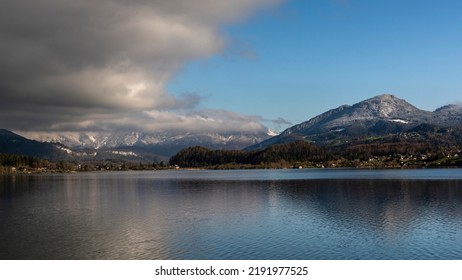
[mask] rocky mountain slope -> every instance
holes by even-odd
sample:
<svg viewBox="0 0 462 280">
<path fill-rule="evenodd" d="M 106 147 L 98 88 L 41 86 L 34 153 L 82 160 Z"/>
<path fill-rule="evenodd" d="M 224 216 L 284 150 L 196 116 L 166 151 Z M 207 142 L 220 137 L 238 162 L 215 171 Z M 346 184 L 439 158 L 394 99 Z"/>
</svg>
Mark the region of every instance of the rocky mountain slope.
<svg viewBox="0 0 462 280">
<path fill-rule="evenodd" d="M 330 110 L 307 121 L 291 127 L 287 129 L 279 135 L 271 138 L 260 143 L 246 148 L 246 150 L 253 150 L 262 149 L 275 144 L 288 143 L 298 140 L 302 140 L 312 142 L 321 145 L 330 145 L 340 141 L 347 142 L 369 137 L 410 131 L 424 125 L 430 125 L 438 128 L 459 127 L 462 123 L 462 106 L 458 105 L 448 105 L 431 112 L 419 109 L 404 100 L 388 94 L 383 94 L 352 105 L 344 105 L 332 110 Z"/>
<path fill-rule="evenodd" d="M 119 159 L 149 161 L 165 161 L 180 150 L 192 146 L 203 146 L 212 149 L 220 149 L 231 150 L 242 149 L 247 146 L 255 144 L 270 138 L 271 133 L 266 133 L 262 131 L 256 132 L 238 132 L 216 133 L 185 133 L 169 132 L 157 133 L 131 132 L 83 132 L 49 133 L 21 132 L 21 135 L 27 138 L 34 139 L 38 143 L 56 144 L 57 149 L 64 153 L 67 157 L 71 157 L 83 159 Z"/>
</svg>

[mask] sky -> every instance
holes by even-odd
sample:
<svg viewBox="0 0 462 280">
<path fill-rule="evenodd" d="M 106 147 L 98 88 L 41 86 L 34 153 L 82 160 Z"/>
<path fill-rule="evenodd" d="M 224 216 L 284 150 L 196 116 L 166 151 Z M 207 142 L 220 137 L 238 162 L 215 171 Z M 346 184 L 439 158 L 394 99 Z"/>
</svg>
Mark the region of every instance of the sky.
<svg viewBox="0 0 462 280">
<path fill-rule="evenodd" d="M 446 0 L 437 1 L 333 0 L 129 0 L 0 0 L 0 127 L 16 131 L 137 131 L 156 132 L 173 130 L 198 132 L 253 131 L 271 129 L 279 131 L 341 105 L 354 103 L 385 93 L 393 94 L 422 109 L 433 110 L 445 105 L 462 102 L 462 2 Z"/>
</svg>

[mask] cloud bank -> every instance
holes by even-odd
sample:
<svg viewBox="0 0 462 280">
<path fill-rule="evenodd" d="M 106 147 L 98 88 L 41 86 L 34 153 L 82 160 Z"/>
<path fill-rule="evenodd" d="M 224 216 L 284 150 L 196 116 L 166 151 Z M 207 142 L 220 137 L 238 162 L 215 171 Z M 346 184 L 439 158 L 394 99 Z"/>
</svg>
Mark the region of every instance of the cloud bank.
<svg viewBox="0 0 462 280">
<path fill-rule="evenodd" d="M 229 24 L 247 17 L 258 9 L 277 4 L 280 0 L 177 0 L 173 1 L 153 0 L 78 0 L 0 0 L 0 126 L 14 130 L 57 131 L 136 129 L 151 131 L 162 129 L 187 129 L 191 130 L 236 128 L 245 129 L 262 128 L 259 117 L 239 115 L 235 113 L 217 110 L 198 111 L 193 109 L 201 102 L 201 96 L 194 94 L 178 96 L 166 91 L 166 84 L 181 67 L 186 62 L 207 57 L 222 51 L 227 43 L 219 28 L 224 24 Z"/>
</svg>

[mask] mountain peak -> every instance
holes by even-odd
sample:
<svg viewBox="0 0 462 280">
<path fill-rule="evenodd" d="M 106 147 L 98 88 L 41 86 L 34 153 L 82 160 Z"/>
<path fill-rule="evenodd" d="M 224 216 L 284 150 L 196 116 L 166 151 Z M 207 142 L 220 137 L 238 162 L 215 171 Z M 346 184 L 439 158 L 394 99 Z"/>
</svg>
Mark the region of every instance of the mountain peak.
<svg viewBox="0 0 462 280">
<path fill-rule="evenodd" d="M 371 118 L 371 117 L 378 118 L 401 118 L 406 117 L 418 113 L 423 112 L 409 103 L 405 100 L 396 97 L 396 96 L 389 94 L 382 94 L 369 99 L 363 101 L 353 105 L 355 115 L 362 117 Z"/>
<path fill-rule="evenodd" d="M 348 137 L 352 138 L 367 135 L 379 135 L 386 133 L 405 131 L 421 123 L 443 123 L 444 116 L 439 117 L 430 112 L 419 109 L 406 101 L 391 94 L 382 94 L 357 103 L 351 106 L 346 105 L 333 109 L 314 117 L 309 120 L 291 127 L 287 129 L 281 134 L 256 145 L 247 148 L 250 149 L 260 149 L 278 143 L 286 143 L 300 139 L 320 143 L 329 143 L 343 137 Z"/>
<path fill-rule="evenodd" d="M 363 101 L 358 103 L 370 103 L 377 102 L 382 104 L 386 104 L 403 105 L 408 105 L 413 106 L 406 101 L 407 100 L 401 99 L 399 98 L 394 95 L 390 94 L 382 94 Z"/>
<path fill-rule="evenodd" d="M 393 120 L 400 120 L 404 123 L 411 122 L 414 116 L 421 117 L 427 113 L 419 109 L 410 104 L 406 101 L 391 94 L 382 94 L 355 104 L 351 106 L 344 105 L 332 110 L 326 112 L 307 121 L 286 130 L 283 134 L 303 134 L 318 133 L 322 131 L 339 130 L 356 122 L 369 121 L 375 121 L 382 120 L 386 121 Z"/>
<path fill-rule="evenodd" d="M 374 97 L 370 99 L 390 100 L 401 100 L 395 96 L 396 95 L 385 93 L 387 94 L 382 94 Z"/>
</svg>

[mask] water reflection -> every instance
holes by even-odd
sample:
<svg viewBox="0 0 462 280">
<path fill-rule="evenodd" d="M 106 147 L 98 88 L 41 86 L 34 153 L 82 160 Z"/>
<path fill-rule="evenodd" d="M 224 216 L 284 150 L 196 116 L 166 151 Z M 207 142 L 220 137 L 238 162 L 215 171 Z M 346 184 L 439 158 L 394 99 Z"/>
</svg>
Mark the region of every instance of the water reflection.
<svg viewBox="0 0 462 280">
<path fill-rule="evenodd" d="M 5 259 L 455 259 L 462 259 L 462 223 L 459 218 L 462 212 L 462 181 L 457 179 L 444 180 L 384 179 L 295 179 L 274 180 L 271 176 L 262 180 L 242 180 L 236 171 L 236 180 L 197 176 L 179 177 L 164 174 L 128 173 L 94 173 L 47 176 L 0 176 L 0 222 L 2 226 L 0 233 L 0 258 Z M 250 173 L 243 173 L 248 178 Z"/>
<path fill-rule="evenodd" d="M 462 227 L 460 219 L 462 196 L 461 181 L 384 180 L 319 180 L 321 181 L 296 182 L 292 188 L 281 186 L 282 191 L 287 192 L 289 205 L 296 209 L 305 208 L 301 215 L 311 214 L 306 220 L 317 220 L 316 224 L 329 229 L 324 231 L 329 237 L 329 244 L 325 246 L 332 250 L 335 243 L 338 249 L 322 258 L 356 258 L 360 259 L 369 258 L 377 259 L 414 258 L 461 258 L 461 246 L 454 241 L 461 241 L 460 231 Z M 430 249 L 423 252 L 419 249 Z M 349 257 L 338 257 L 345 254 Z"/>
</svg>

